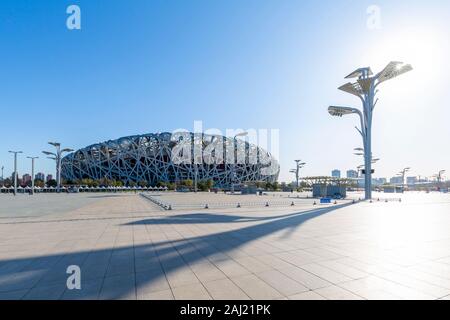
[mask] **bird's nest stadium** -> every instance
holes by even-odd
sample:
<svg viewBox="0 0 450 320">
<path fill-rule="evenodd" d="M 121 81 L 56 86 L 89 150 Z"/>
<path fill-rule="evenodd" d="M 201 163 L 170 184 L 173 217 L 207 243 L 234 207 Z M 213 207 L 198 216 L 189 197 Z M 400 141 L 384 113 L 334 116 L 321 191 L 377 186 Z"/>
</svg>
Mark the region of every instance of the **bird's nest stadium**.
<svg viewBox="0 0 450 320">
<path fill-rule="evenodd" d="M 62 158 L 62 169 L 61 174 L 64 179 L 74 181 L 85 179 L 101 179 L 105 178 L 121 181 L 126 184 L 133 182 L 145 181 L 150 185 L 154 185 L 160 182 L 170 182 L 175 183 L 185 180 L 213 180 L 216 187 L 227 187 L 233 184 L 262 181 L 267 182 L 275 182 L 279 174 L 279 163 L 270 153 L 255 145 L 243 140 L 216 135 L 210 135 L 199 133 L 163 133 L 129 136 L 96 144 L 80 149 Z"/>
</svg>

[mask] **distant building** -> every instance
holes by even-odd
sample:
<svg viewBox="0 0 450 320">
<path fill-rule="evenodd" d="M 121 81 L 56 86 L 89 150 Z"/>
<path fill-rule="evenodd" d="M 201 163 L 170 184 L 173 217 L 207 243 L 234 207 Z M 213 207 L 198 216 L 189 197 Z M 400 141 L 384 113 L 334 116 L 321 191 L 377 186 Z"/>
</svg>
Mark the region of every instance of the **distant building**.
<svg viewBox="0 0 450 320">
<path fill-rule="evenodd" d="M 24 184 L 28 184 L 26 183 L 31 182 L 32 178 L 31 175 L 27 174 L 24 174 L 22 177 L 22 183 Z"/>
<path fill-rule="evenodd" d="M 373 179 L 372 180 L 372 184 L 375 185 L 379 186 L 383 185 L 387 183 L 387 179 L 385 178 L 375 178 Z"/>
<path fill-rule="evenodd" d="M 336 178 L 340 178 L 341 177 L 341 173 L 340 170 L 336 169 L 331 172 L 332 177 Z"/>
<path fill-rule="evenodd" d="M 399 185 L 399 184 L 402 185 L 403 183 L 403 177 L 401 176 L 398 176 L 390 178 L 390 184 Z"/>
<path fill-rule="evenodd" d="M 418 181 L 417 177 L 413 176 L 414 177 L 407 177 L 407 185 L 415 185 Z"/>
<path fill-rule="evenodd" d="M 347 178 L 358 178 L 358 172 L 355 170 L 347 170 L 346 175 Z"/>
<path fill-rule="evenodd" d="M 38 180 L 45 181 L 45 174 L 41 172 L 37 173 L 35 176 L 35 180 Z"/>
<path fill-rule="evenodd" d="M 48 174 L 46 178 L 46 182 L 51 181 L 49 180 L 53 180 L 53 176 L 50 174 Z"/>
</svg>

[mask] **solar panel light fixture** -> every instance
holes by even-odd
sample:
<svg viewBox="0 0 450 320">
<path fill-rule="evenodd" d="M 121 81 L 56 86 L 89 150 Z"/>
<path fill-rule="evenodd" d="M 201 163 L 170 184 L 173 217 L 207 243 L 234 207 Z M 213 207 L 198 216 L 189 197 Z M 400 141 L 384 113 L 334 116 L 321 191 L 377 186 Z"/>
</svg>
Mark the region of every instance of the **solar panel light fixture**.
<svg viewBox="0 0 450 320">
<path fill-rule="evenodd" d="M 344 78 L 351 79 L 357 78 L 355 82 L 348 82 L 338 88 L 340 90 L 351 94 L 358 97 L 362 103 L 362 110 L 354 108 L 339 106 L 332 106 L 328 107 L 329 115 L 341 117 L 350 114 L 357 114 L 360 119 L 360 127 L 355 127 L 362 137 L 363 142 L 363 146 L 362 150 L 354 150 L 364 152 L 366 174 L 365 177 L 365 199 L 368 200 L 372 198 L 372 187 L 371 166 L 372 162 L 371 141 L 372 115 L 377 102 L 376 95 L 378 91 L 377 87 L 382 83 L 412 70 L 412 65 L 396 61 L 391 61 L 384 69 L 375 75 L 370 67 L 366 67 L 357 69 Z"/>
</svg>

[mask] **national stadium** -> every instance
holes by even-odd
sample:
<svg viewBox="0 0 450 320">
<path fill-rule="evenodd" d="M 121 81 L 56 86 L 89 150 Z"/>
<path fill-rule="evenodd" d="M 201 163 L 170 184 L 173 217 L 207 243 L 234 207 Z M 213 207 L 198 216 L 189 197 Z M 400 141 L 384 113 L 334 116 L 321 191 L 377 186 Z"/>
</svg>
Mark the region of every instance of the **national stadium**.
<svg viewBox="0 0 450 320">
<path fill-rule="evenodd" d="M 153 186 L 159 182 L 176 183 L 185 180 L 195 180 L 199 181 L 212 180 L 215 187 L 225 188 L 235 184 L 254 182 L 276 182 L 279 174 L 279 165 L 277 160 L 268 152 L 254 144 L 239 139 L 201 133 L 174 133 L 164 132 L 130 136 L 91 145 L 69 154 L 62 159 L 62 168 L 61 175 L 66 180 L 75 181 L 83 179 L 111 179 L 121 181 L 125 184 L 144 181 Z"/>
</svg>

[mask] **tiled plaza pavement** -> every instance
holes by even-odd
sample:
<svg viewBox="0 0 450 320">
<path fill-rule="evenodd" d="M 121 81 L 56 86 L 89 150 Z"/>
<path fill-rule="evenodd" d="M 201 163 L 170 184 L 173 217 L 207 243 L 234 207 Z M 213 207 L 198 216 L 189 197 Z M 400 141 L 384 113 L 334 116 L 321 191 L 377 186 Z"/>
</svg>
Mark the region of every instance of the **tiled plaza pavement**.
<svg viewBox="0 0 450 320">
<path fill-rule="evenodd" d="M 14 218 L 14 212 L 0 220 L 0 299 L 350 299 L 450 299 L 450 195 L 423 195 L 406 196 L 403 202 L 348 203 L 343 201 L 335 205 L 314 205 L 309 201 L 300 206 L 163 211 L 139 195 L 105 195 L 88 202 L 81 201 L 78 209 L 67 208 L 64 212 L 25 218 Z M 78 265 L 81 269 L 81 290 L 69 290 L 66 285 L 67 275 L 66 270 L 69 265 Z"/>
</svg>

